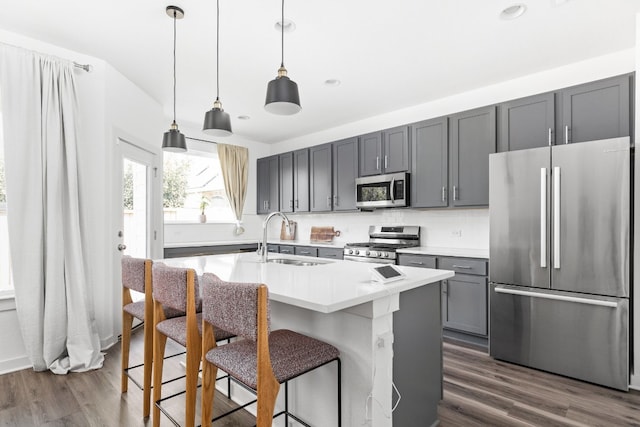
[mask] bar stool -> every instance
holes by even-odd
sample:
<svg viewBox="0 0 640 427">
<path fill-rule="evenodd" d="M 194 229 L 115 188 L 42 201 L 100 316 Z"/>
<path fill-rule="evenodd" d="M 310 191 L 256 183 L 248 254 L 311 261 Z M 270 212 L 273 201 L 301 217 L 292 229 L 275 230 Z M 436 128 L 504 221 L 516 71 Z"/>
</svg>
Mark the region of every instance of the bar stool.
<svg viewBox="0 0 640 427">
<path fill-rule="evenodd" d="M 341 426 L 341 363 L 338 349 L 328 343 L 288 330 L 269 331 L 268 289 L 265 284 L 224 282 L 211 273 L 205 273 L 202 278 L 203 307 L 202 346 L 203 355 L 202 386 L 202 426 L 210 426 L 212 422 L 230 414 L 234 410 L 212 419 L 215 381 L 218 367 L 258 395 L 257 399 L 243 406 L 247 406 L 257 401 L 257 427 L 271 426 L 273 418 L 284 415 L 287 427 L 289 417 L 306 426 L 307 424 L 288 410 L 288 381 L 333 361 L 337 362 L 338 426 Z M 235 333 L 240 339 L 223 346 L 216 346 L 220 329 Z M 273 415 L 279 387 L 285 383 L 285 410 Z"/>
<path fill-rule="evenodd" d="M 194 269 L 171 267 L 157 262 L 153 267 L 153 338 L 154 346 L 153 361 L 154 365 L 153 378 L 153 399 L 155 403 L 153 413 L 153 427 L 159 427 L 162 395 L 162 383 L 163 361 L 167 338 L 171 339 L 186 348 L 186 380 L 185 427 L 193 427 L 195 423 L 195 408 L 199 367 L 202 354 L 200 332 L 202 325 L 200 309 L 202 300 L 199 295 L 199 285 Z M 218 330 L 218 340 L 227 340 L 235 335 L 222 330 Z M 180 311 L 183 316 L 168 318 L 164 314 L 168 310 Z M 177 426 L 177 422 L 163 409 L 164 414 Z"/>
<path fill-rule="evenodd" d="M 122 269 L 122 318 L 121 353 L 121 392 L 125 394 L 128 390 L 129 369 L 137 368 L 144 365 L 143 378 L 143 386 L 136 383 L 143 391 L 143 418 L 149 417 L 150 411 L 150 398 L 153 346 L 153 324 L 152 320 L 153 316 L 152 287 L 152 261 L 148 259 L 133 258 L 129 256 L 123 256 L 121 263 Z M 144 343 L 143 352 L 143 364 L 129 367 L 130 342 L 133 318 L 136 318 L 143 322 Z M 132 302 L 131 290 L 145 294 L 144 301 Z"/>
</svg>

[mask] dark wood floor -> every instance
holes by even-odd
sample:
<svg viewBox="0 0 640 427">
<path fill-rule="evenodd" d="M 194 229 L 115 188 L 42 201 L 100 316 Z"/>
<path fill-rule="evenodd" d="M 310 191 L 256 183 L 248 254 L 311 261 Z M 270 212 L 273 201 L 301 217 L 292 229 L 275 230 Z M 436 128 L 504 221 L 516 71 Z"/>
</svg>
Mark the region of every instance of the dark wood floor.
<svg viewBox="0 0 640 427">
<path fill-rule="evenodd" d="M 617 426 L 640 426 L 640 392 L 624 393 L 494 360 L 478 349 L 446 342 L 444 346 L 444 398 L 439 407 L 441 426 Z M 25 370 L 0 376 L 0 426 L 110 426 L 150 426 L 152 421 L 141 418 L 141 392 L 131 382 L 127 394 L 120 394 L 120 344 L 107 351 L 104 368 L 96 371 L 57 376 L 48 372 L 41 373 Z M 242 413 L 217 424 L 215 426 L 251 426 L 255 422 L 252 416 Z M 136 331 L 132 340 L 132 360 L 141 360 L 140 352 L 142 331 Z M 171 412 L 181 421 L 184 416 L 181 397 L 168 405 Z M 183 371 L 176 358 L 165 364 L 167 375 L 174 375 Z M 230 403 L 217 393 L 215 407 L 224 411 Z M 183 380 L 162 389 L 169 392 L 183 388 Z M 161 426 L 172 425 L 166 418 L 162 417 Z M 170 350 L 180 350 L 177 346 Z M 199 402 L 197 417 L 199 421 Z"/>
</svg>

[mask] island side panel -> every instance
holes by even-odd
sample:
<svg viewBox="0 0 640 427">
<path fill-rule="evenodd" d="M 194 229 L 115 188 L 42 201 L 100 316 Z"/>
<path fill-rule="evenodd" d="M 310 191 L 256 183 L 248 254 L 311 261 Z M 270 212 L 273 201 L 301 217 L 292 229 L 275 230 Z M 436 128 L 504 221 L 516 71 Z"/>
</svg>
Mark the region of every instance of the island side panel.
<svg viewBox="0 0 640 427">
<path fill-rule="evenodd" d="M 401 398 L 397 403 L 398 396 L 394 393 L 394 404 L 398 403 L 393 415 L 393 425 L 407 427 L 420 427 L 438 424 L 438 404 L 442 397 L 442 352 L 441 281 L 400 293 L 399 310 L 393 313 L 394 333 L 393 379 Z"/>
<path fill-rule="evenodd" d="M 327 314 L 311 311 L 271 300 L 271 320 L 273 329 L 288 328 L 323 340 L 337 347 L 341 351 L 342 369 L 342 426 L 360 426 L 383 427 L 392 426 L 391 404 L 392 400 L 393 313 L 398 307 L 398 295 L 395 294 L 345 310 Z M 290 383 L 289 403 L 291 411 L 314 426 L 337 426 L 336 363 L 331 363 L 299 378 Z M 276 406 L 280 409 L 284 403 L 280 395 Z"/>
</svg>

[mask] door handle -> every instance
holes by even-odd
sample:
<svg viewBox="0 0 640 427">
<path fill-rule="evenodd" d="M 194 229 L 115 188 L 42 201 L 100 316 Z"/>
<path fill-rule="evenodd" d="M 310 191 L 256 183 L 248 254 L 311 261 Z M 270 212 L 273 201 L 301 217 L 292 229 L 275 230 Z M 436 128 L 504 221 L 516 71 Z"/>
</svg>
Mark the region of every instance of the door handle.
<svg viewBox="0 0 640 427">
<path fill-rule="evenodd" d="M 453 264 L 452 267 L 455 268 L 463 269 L 468 270 L 473 268 L 470 266 L 463 265 L 459 265 Z"/>
<path fill-rule="evenodd" d="M 547 204 L 547 168 L 541 168 L 540 173 L 540 268 L 547 268 Z"/>
<path fill-rule="evenodd" d="M 443 280 L 442 283 L 442 292 L 445 294 L 449 293 L 448 292 L 448 282 L 447 280 Z"/>
<path fill-rule="evenodd" d="M 336 195 L 333 196 L 334 201 L 334 205 L 335 207 L 339 206 L 338 200 L 338 196 Z"/>
<path fill-rule="evenodd" d="M 331 196 L 328 196 L 327 199 L 327 207 L 330 208 L 331 208 Z"/>
<path fill-rule="evenodd" d="M 376 170 L 380 170 L 380 160 L 379 156 L 376 156 Z"/>
<path fill-rule="evenodd" d="M 561 190 L 561 171 L 560 167 L 554 167 L 553 170 L 553 255 L 554 261 L 552 266 L 556 269 L 560 269 L 561 265 L 560 248 L 560 234 L 561 230 L 560 223 L 560 218 L 561 210 L 560 212 Z"/>
<path fill-rule="evenodd" d="M 453 188 L 453 199 L 454 201 L 458 200 L 458 190 L 456 185 L 454 185 Z"/>
<path fill-rule="evenodd" d="M 127 246 L 124 244 L 118 244 L 117 248 L 119 251 L 123 251 L 126 250 Z"/>
<path fill-rule="evenodd" d="M 384 157 L 384 165 L 385 169 L 388 168 L 388 157 L 386 154 Z"/>
<path fill-rule="evenodd" d="M 568 144 L 570 142 L 569 135 L 570 130 L 568 125 L 566 125 L 565 128 L 565 144 Z"/>
<path fill-rule="evenodd" d="M 443 186 L 442 189 L 442 202 L 445 202 L 446 200 L 446 187 Z"/>
<path fill-rule="evenodd" d="M 618 306 L 617 302 L 612 301 L 600 300 L 587 298 L 568 296 L 556 294 L 549 294 L 524 290 L 520 290 L 508 288 L 495 287 L 495 292 L 505 294 L 525 296 L 544 299 L 555 300 L 600 306 L 610 307 L 614 308 Z"/>
<path fill-rule="evenodd" d="M 551 146 L 552 144 L 552 130 L 550 127 L 548 130 L 548 145 Z"/>
</svg>

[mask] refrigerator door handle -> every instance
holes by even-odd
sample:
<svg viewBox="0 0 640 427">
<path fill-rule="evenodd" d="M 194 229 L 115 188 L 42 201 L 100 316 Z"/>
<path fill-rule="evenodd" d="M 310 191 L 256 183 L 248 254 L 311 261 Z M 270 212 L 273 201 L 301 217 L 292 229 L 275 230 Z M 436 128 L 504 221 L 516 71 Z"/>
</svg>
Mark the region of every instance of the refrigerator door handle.
<svg viewBox="0 0 640 427">
<path fill-rule="evenodd" d="M 545 299 L 563 301 L 583 304 L 616 308 L 618 305 L 618 302 L 578 297 L 569 296 L 554 294 L 549 294 L 532 291 L 512 289 L 508 288 L 496 287 L 494 292 L 498 293 L 516 295 L 538 298 Z"/>
<path fill-rule="evenodd" d="M 561 180 L 560 176 L 561 172 L 561 167 L 554 167 L 553 170 L 553 260 L 553 269 L 560 269 L 561 265 L 560 248 L 560 211 L 561 189 Z"/>
<path fill-rule="evenodd" d="M 547 268 L 547 168 L 541 168 L 540 171 L 540 268 Z"/>
</svg>

